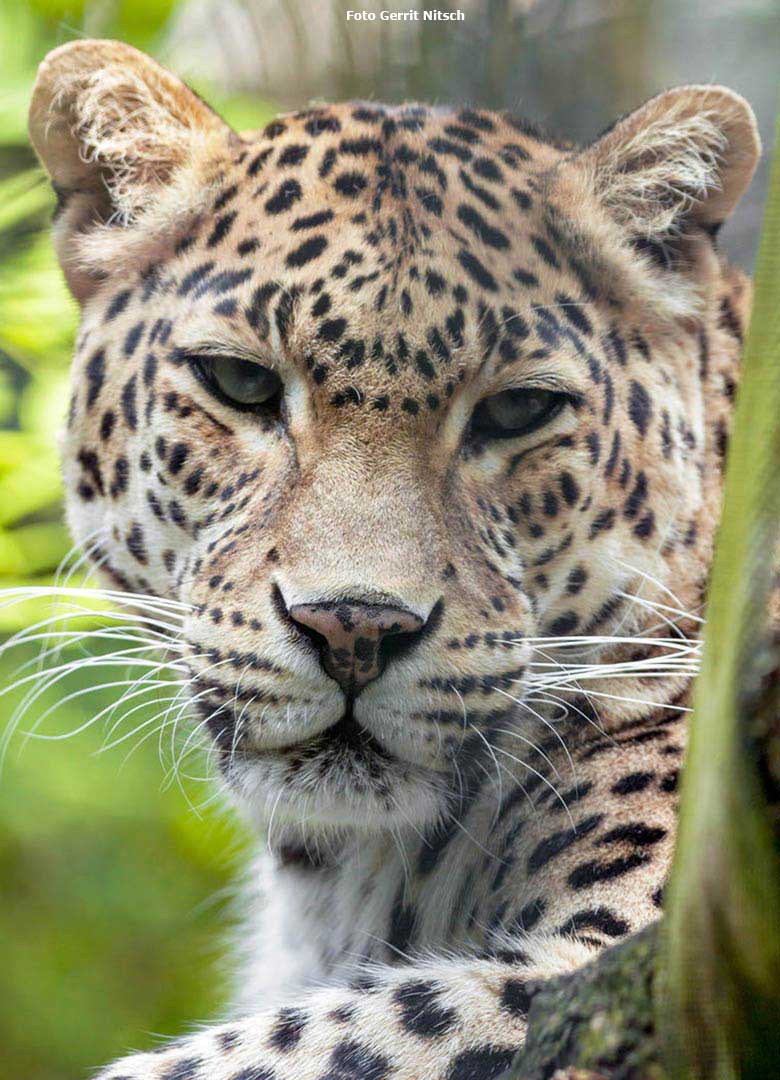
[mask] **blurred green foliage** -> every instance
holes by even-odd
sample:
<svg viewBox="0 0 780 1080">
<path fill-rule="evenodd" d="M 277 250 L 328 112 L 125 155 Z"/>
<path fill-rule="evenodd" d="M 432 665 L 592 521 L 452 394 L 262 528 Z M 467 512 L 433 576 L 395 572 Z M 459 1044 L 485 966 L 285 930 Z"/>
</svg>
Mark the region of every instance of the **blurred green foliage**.
<svg viewBox="0 0 780 1080">
<path fill-rule="evenodd" d="M 200 816 L 190 807 L 209 798 L 212 789 L 196 781 L 165 785 L 156 739 L 148 739 L 123 763 L 133 741 L 97 757 L 104 728 L 69 740 L 26 743 L 21 734 L 12 742 L 0 782 L 0 1079 L 68 1080 L 130 1048 L 152 1047 L 155 1034 L 171 1035 L 213 1015 L 224 1001 L 226 987 L 218 957 L 224 937 L 224 898 L 232 877 L 233 852 L 242 842 L 239 830 L 215 807 Z M 0 0 L 0 589 L 21 584 L 49 584 L 70 545 L 62 520 L 57 438 L 68 400 L 68 365 L 79 314 L 62 281 L 47 233 L 54 199 L 26 141 L 26 110 L 37 64 L 49 49 L 77 36 L 112 36 L 154 52 L 174 0 L 80 0 Z M 45 728 L 48 735 L 80 729 L 111 698 L 109 691 L 77 698 L 57 709 Z M 238 128 L 261 127 L 273 110 L 249 99 L 222 100 L 201 86 L 223 115 Z M 0 635 L 50 612 L 48 600 L 0 608 Z M 16 650 L 0 658 L 0 691 L 9 686 L 19 665 L 31 656 Z M 0 736 L 20 693 L 0 695 Z M 38 714 L 65 692 L 54 688 L 35 709 Z M 200 773 L 204 764 L 190 761 L 190 771 Z"/>
</svg>

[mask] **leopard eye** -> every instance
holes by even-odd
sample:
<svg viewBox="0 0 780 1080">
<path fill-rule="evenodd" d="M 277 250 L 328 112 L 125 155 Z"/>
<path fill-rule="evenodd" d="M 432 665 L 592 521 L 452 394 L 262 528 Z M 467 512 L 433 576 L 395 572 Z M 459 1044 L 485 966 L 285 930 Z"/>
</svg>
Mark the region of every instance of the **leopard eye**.
<svg viewBox="0 0 780 1080">
<path fill-rule="evenodd" d="M 568 399 L 566 394 L 539 388 L 507 390 L 487 397 L 480 402 L 472 415 L 471 430 L 476 437 L 483 439 L 505 439 L 527 434 L 542 427 L 561 411 Z"/>
<path fill-rule="evenodd" d="M 222 356 L 205 357 L 199 356 L 194 358 L 196 371 L 204 382 L 221 397 L 239 408 L 250 409 L 263 406 L 267 407 L 277 402 L 282 388 L 282 383 L 277 373 L 269 368 L 238 357 Z"/>
</svg>

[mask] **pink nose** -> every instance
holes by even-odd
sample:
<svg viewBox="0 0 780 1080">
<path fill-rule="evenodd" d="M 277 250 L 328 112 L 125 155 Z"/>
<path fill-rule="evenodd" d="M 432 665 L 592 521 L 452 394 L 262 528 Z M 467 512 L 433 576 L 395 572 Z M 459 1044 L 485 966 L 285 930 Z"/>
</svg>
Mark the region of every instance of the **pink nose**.
<svg viewBox="0 0 780 1080">
<path fill-rule="evenodd" d="M 355 694 L 382 673 L 388 660 L 417 641 L 425 620 L 410 611 L 389 606 L 369 604 L 360 602 L 324 602 L 292 605 L 289 609 L 289 616 L 317 646 L 324 669 L 349 694 Z"/>
</svg>

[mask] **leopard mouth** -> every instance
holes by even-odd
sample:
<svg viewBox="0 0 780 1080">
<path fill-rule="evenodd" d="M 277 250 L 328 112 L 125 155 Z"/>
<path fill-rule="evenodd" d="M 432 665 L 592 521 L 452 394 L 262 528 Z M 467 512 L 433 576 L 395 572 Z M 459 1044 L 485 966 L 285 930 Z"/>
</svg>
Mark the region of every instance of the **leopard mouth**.
<svg viewBox="0 0 780 1080">
<path fill-rule="evenodd" d="M 372 761 L 379 759 L 390 761 L 391 756 L 371 733 L 356 721 L 350 701 L 342 716 L 336 723 L 306 742 L 286 748 L 287 753 L 308 754 L 319 754 L 324 752 L 333 756 L 344 755 L 357 760 Z"/>
<path fill-rule="evenodd" d="M 339 720 L 324 730 L 303 741 L 298 741 L 264 750 L 254 750 L 253 756 L 280 759 L 303 763 L 316 758 L 340 759 L 377 766 L 382 763 L 388 764 L 395 759 L 370 732 L 355 719 L 351 699 Z"/>
</svg>

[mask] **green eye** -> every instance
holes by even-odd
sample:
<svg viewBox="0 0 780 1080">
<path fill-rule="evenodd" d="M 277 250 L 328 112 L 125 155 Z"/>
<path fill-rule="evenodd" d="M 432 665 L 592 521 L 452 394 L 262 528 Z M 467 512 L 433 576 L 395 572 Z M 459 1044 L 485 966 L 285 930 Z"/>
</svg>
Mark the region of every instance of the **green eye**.
<svg viewBox="0 0 780 1080">
<path fill-rule="evenodd" d="M 471 424 L 472 434 L 483 439 L 505 439 L 529 433 L 543 426 L 559 413 L 568 399 L 566 394 L 543 389 L 511 389 L 483 399 L 473 413 Z"/>
<path fill-rule="evenodd" d="M 203 381 L 219 395 L 240 408 L 250 409 L 275 403 L 281 391 L 282 383 L 277 373 L 269 368 L 241 358 L 225 356 L 204 357 L 200 356 L 194 358 L 197 372 Z"/>
</svg>

